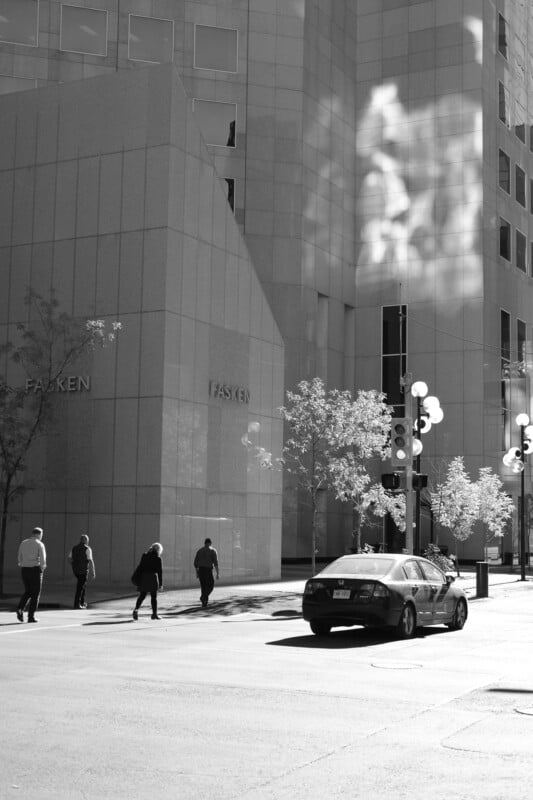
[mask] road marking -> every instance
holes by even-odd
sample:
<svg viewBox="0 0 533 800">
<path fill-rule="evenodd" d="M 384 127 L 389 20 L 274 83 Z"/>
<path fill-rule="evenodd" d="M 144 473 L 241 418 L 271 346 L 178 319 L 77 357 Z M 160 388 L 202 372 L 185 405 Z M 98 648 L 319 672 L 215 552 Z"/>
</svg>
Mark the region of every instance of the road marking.
<svg viewBox="0 0 533 800">
<path fill-rule="evenodd" d="M 21 624 L 21 626 L 8 631 L 0 630 L 0 635 L 8 635 L 13 634 L 47 630 L 53 630 L 65 628 L 77 627 L 81 627 L 84 623 L 73 623 L 65 625 L 47 626 L 42 627 L 42 626 L 34 628 L 33 626 L 29 627 Z"/>
</svg>

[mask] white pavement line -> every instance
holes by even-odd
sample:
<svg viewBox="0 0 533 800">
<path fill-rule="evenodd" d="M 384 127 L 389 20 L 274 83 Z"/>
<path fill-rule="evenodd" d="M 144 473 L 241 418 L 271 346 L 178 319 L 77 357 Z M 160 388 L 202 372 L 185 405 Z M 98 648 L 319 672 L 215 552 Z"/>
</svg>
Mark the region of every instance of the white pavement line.
<svg viewBox="0 0 533 800">
<path fill-rule="evenodd" d="M 35 627 L 31 625 L 26 624 L 14 629 L 6 631 L 0 630 L 0 636 L 21 633 L 42 631 L 45 630 L 54 630 L 66 628 L 77 627 L 81 627 L 84 623 L 73 623 L 65 625 L 47 626 L 41 626 Z"/>
</svg>

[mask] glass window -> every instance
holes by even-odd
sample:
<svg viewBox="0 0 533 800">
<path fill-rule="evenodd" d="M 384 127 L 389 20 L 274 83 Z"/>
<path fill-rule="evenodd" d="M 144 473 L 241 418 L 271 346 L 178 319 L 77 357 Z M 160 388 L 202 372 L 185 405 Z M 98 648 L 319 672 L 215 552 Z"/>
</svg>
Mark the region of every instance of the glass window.
<svg viewBox="0 0 533 800">
<path fill-rule="evenodd" d="M 511 348 L 510 315 L 501 308 L 500 317 L 500 340 L 501 362 L 501 403 L 502 429 L 502 441 L 501 446 L 503 450 L 507 449 L 510 445 L 510 368 Z"/>
<path fill-rule="evenodd" d="M 207 144 L 232 147 L 236 146 L 235 141 L 236 113 L 237 109 L 235 104 L 195 99 L 193 103 L 193 107 L 200 128 Z"/>
<path fill-rule="evenodd" d="M 201 25 L 195 25 L 194 68 L 210 69 L 235 73 L 237 69 L 237 30 Z"/>
<path fill-rule="evenodd" d="M 509 92 L 501 81 L 499 83 L 499 118 L 505 125 L 509 127 L 510 122 L 509 109 Z"/>
<path fill-rule="evenodd" d="M 382 309 L 382 351 L 383 355 L 404 353 L 406 349 L 406 317 L 407 311 L 405 305 L 397 306 L 384 306 Z"/>
<path fill-rule="evenodd" d="M 0 75 L 0 94 L 6 94 L 31 89 L 35 88 L 36 84 L 35 79 L 22 78 L 18 77 Z"/>
<path fill-rule="evenodd" d="M 498 50 L 507 60 L 508 54 L 508 24 L 504 17 L 500 14 L 498 14 Z"/>
<path fill-rule="evenodd" d="M 511 237 L 510 224 L 500 217 L 500 226 L 499 249 L 500 255 L 510 262 L 511 259 Z"/>
<path fill-rule="evenodd" d="M 13 43 L 31 46 L 36 46 L 38 41 L 38 0 L 0 0 L 0 40 L 9 43 Z"/>
<path fill-rule="evenodd" d="M 533 215 L 533 180 L 531 179 L 529 180 L 530 194 L 530 213 L 532 213 Z"/>
<path fill-rule="evenodd" d="M 235 180 L 232 178 L 225 178 L 227 199 L 232 211 L 235 212 Z"/>
<path fill-rule="evenodd" d="M 406 371 L 407 366 L 406 349 L 407 337 L 407 305 L 383 306 L 382 311 L 382 391 L 386 394 L 388 403 L 394 407 L 394 414 L 402 417 L 404 408 L 404 398 L 401 380 Z"/>
<path fill-rule="evenodd" d="M 446 582 L 445 576 L 440 569 L 430 562 L 422 561 L 420 565 L 425 576 L 427 580 L 436 583 L 440 583 L 442 584 Z"/>
<path fill-rule="evenodd" d="M 173 61 L 174 39 L 174 22 L 170 20 L 130 15 L 129 20 L 128 59 L 157 63 L 168 63 Z"/>
<path fill-rule="evenodd" d="M 416 581 L 425 579 L 418 563 L 413 560 L 408 560 L 403 565 L 403 570 L 408 580 L 416 580 Z"/>
<path fill-rule="evenodd" d="M 526 323 L 518 318 L 517 321 L 517 357 L 519 362 L 525 361 L 526 328 Z"/>
<path fill-rule="evenodd" d="M 321 571 L 321 575 L 333 574 L 368 575 L 385 576 L 391 569 L 395 563 L 393 559 L 372 558 L 372 556 L 367 554 L 359 556 L 343 556 L 330 563 Z"/>
<path fill-rule="evenodd" d="M 516 230 L 515 243 L 516 241 L 516 266 L 521 270 L 525 272 L 527 271 L 527 265 L 526 263 L 527 257 L 526 253 L 527 243 L 526 237 L 518 230 Z"/>
<path fill-rule="evenodd" d="M 503 189 L 510 195 L 510 158 L 504 151 L 500 149 L 499 152 L 499 186 Z"/>
<path fill-rule="evenodd" d="M 529 128 L 529 148 L 532 153 L 533 151 L 533 125 L 530 125 Z"/>
<path fill-rule="evenodd" d="M 61 12 L 60 50 L 80 53 L 106 56 L 107 52 L 107 11 L 66 5 L 61 5 Z"/>
<path fill-rule="evenodd" d="M 526 113 L 524 108 L 517 100 L 515 103 L 515 121 L 514 130 L 517 137 L 525 144 L 525 125 Z"/>
<path fill-rule="evenodd" d="M 515 196 L 517 201 L 524 207 L 526 207 L 526 189 L 525 174 L 523 170 L 517 165 L 515 165 Z"/>
<path fill-rule="evenodd" d="M 501 325 L 501 353 L 502 369 L 508 368 L 511 356 L 510 318 L 510 314 L 502 309 L 501 314 L 500 327 Z"/>
</svg>

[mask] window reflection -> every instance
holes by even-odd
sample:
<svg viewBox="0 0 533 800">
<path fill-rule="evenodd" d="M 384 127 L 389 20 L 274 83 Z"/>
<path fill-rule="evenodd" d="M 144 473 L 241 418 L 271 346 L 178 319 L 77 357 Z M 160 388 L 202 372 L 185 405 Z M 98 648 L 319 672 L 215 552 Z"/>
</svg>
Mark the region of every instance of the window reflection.
<svg viewBox="0 0 533 800">
<path fill-rule="evenodd" d="M 507 59 L 508 55 L 508 24 L 504 17 L 500 14 L 498 14 L 498 49 L 501 54 Z"/>
<path fill-rule="evenodd" d="M 503 150 L 499 150 L 499 186 L 510 195 L 510 158 Z"/>
<path fill-rule="evenodd" d="M 235 180 L 232 178 L 225 178 L 227 189 L 227 199 L 232 211 L 235 212 Z"/>
<path fill-rule="evenodd" d="M 105 56 L 107 52 L 107 12 L 99 10 L 66 5 L 61 5 L 61 20 L 60 49 L 66 51 Z"/>
<path fill-rule="evenodd" d="M 515 193 L 516 199 L 522 206 L 526 207 L 525 172 L 517 165 L 515 165 Z"/>
<path fill-rule="evenodd" d="M 509 105 L 509 92 L 501 81 L 499 83 L 499 118 L 508 128 L 510 124 Z"/>
<path fill-rule="evenodd" d="M 234 104 L 195 99 L 193 103 L 193 109 L 206 144 L 232 147 L 236 146 L 235 136 L 236 116 L 236 105 Z"/>
<path fill-rule="evenodd" d="M 38 39 L 38 0 L 0 0 L 0 40 L 5 42 L 32 46 L 36 46 Z"/>
<path fill-rule="evenodd" d="M 499 252 L 502 257 L 509 261 L 511 260 L 511 247 L 510 224 L 502 218 L 500 218 Z"/>
<path fill-rule="evenodd" d="M 516 266 L 522 271 L 526 272 L 527 268 L 526 259 L 527 245 L 527 241 L 525 236 L 518 230 L 516 230 Z"/>
<path fill-rule="evenodd" d="M 220 71 L 237 72 L 237 30 L 232 29 L 199 25 L 195 25 L 194 68 L 211 69 Z"/>
<path fill-rule="evenodd" d="M 129 60 L 139 60 L 154 63 L 169 63 L 173 61 L 174 38 L 174 24 L 172 20 L 154 18 L 130 15 L 129 20 L 128 56 Z"/>
</svg>

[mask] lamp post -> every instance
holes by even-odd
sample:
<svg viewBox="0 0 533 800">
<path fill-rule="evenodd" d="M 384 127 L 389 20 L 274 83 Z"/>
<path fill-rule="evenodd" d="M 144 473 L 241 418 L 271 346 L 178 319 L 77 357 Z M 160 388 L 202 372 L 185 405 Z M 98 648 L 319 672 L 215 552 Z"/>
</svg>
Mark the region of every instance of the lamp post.
<svg viewBox="0 0 533 800">
<path fill-rule="evenodd" d="M 415 438 L 413 442 L 413 454 L 415 458 L 415 486 L 416 496 L 414 542 L 414 553 L 419 555 L 421 547 L 421 501 L 420 492 L 422 488 L 420 474 L 420 456 L 423 449 L 421 434 L 429 432 L 433 424 L 437 424 L 441 422 L 444 416 L 439 399 L 434 396 L 428 396 L 428 385 L 422 381 L 415 381 L 411 387 L 411 394 L 416 400 L 416 420 L 414 428 Z"/>
<path fill-rule="evenodd" d="M 520 474 L 520 516 L 519 516 L 521 581 L 526 581 L 526 536 L 525 503 L 525 467 L 527 456 L 533 449 L 533 425 L 530 425 L 530 421 L 529 416 L 525 413 L 519 413 L 516 418 L 516 423 L 520 429 L 520 449 L 512 447 L 503 457 L 503 462 L 505 466 L 511 467 L 513 473 Z"/>
</svg>

